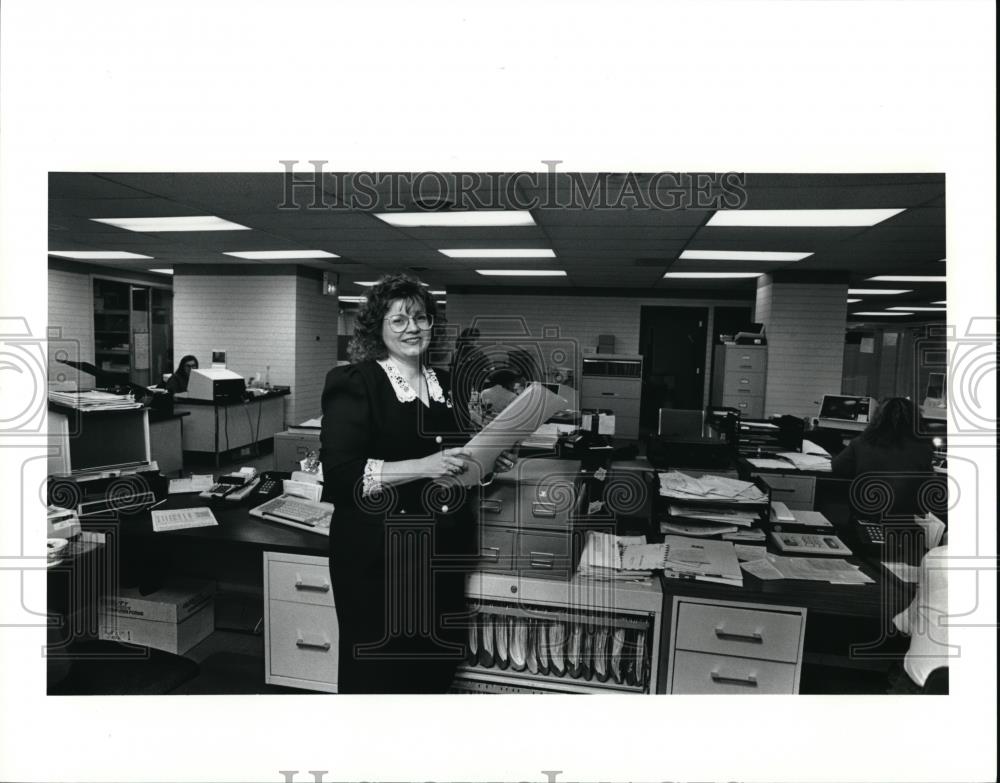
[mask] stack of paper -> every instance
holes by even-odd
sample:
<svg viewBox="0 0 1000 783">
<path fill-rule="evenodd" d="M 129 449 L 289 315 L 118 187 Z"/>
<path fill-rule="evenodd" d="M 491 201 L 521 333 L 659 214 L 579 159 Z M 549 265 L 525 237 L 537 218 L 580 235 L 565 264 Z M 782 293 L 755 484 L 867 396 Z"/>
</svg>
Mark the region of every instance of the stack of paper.
<svg viewBox="0 0 1000 783">
<path fill-rule="evenodd" d="M 645 536 L 622 536 L 594 531 L 589 531 L 577 570 L 579 575 L 589 578 L 604 580 L 649 580 L 654 566 L 648 566 L 651 556 L 654 561 L 657 554 L 646 550 L 647 545 Z M 626 554 L 626 550 L 636 546 L 635 551 Z"/>
<path fill-rule="evenodd" d="M 574 431 L 577 427 L 573 425 L 554 423 L 545 423 L 540 426 L 531 434 L 521 442 L 521 446 L 537 448 L 554 448 L 560 435 Z"/>
<path fill-rule="evenodd" d="M 763 530 L 759 528 L 745 528 L 732 532 L 722 534 L 721 538 L 728 541 L 745 543 L 760 542 L 765 541 L 765 534 Z"/>
<path fill-rule="evenodd" d="M 766 502 L 767 497 L 763 491 L 752 483 L 724 477 L 711 475 L 696 477 L 677 471 L 659 472 L 660 496 L 683 501 L 712 501 L 730 504 L 757 504 Z"/>
<path fill-rule="evenodd" d="M 664 575 L 670 577 L 692 579 L 738 586 L 742 586 L 743 582 L 736 551 L 732 543 L 725 541 L 714 541 L 667 534 L 664 538 L 664 545 L 667 549 L 664 567 Z"/>
<path fill-rule="evenodd" d="M 787 557 L 768 553 L 762 558 L 740 564 L 744 570 L 762 580 L 791 579 L 827 582 L 833 584 L 858 585 L 871 583 L 875 581 L 862 572 L 860 567 L 840 558 L 829 558 Z"/>
<path fill-rule="evenodd" d="M 94 390 L 83 392 L 70 392 L 48 391 L 48 401 L 61 405 L 83 411 L 100 410 L 121 410 L 141 408 L 142 404 L 138 402 L 130 395 L 119 395 Z"/>
<path fill-rule="evenodd" d="M 669 511 L 671 516 L 699 522 L 724 524 L 730 526 L 749 527 L 759 518 L 755 512 L 730 507 L 711 505 L 696 505 L 680 502 L 676 502 L 669 505 Z"/>
<path fill-rule="evenodd" d="M 803 470 L 824 471 L 831 471 L 831 461 L 829 456 L 816 455 L 812 454 L 795 452 L 780 452 L 776 455 L 781 459 L 786 460 L 792 464 L 797 469 Z"/>
</svg>

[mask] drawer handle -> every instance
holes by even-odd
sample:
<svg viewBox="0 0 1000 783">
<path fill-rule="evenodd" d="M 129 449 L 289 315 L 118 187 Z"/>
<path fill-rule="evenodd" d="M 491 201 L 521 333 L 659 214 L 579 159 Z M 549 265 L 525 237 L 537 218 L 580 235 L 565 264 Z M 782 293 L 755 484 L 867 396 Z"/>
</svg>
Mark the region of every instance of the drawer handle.
<svg viewBox="0 0 1000 783">
<path fill-rule="evenodd" d="M 748 394 L 752 391 L 751 390 L 742 388 L 738 388 L 740 389 L 737 389 L 737 393 L 741 393 Z"/>
<path fill-rule="evenodd" d="M 787 493 L 795 493 L 797 489 L 791 488 L 771 487 L 772 493 L 776 492 Z"/>
<path fill-rule="evenodd" d="M 715 671 L 710 674 L 712 680 L 717 683 L 739 685 L 750 687 L 758 687 L 757 678 L 753 675 L 748 675 L 745 677 L 731 677 L 722 675 Z"/>
<path fill-rule="evenodd" d="M 549 569 L 554 568 L 555 555 L 553 553 L 537 552 L 529 552 L 529 562 L 532 567 L 537 567 Z"/>
<path fill-rule="evenodd" d="M 554 503 L 536 502 L 532 502 L 532 515 L 536 517 L 554 518 L 556 514 L 556 507 Z"/>
<path fill-rule="evenodd" d="M 603 396 L 616 396 L 616 392 L 605 391 L 600 393 Z"/>
<path fill-rule="evenodd" d="M 301 649 L 316 649 L 324 651 L 329 651 L 331 648 L 331 644 L 328 640 L 318 641 L 311 641 L 307 640 L 301 635 L 299 635 L 296 640 L 296 646 Z"/>
<path fill-rule="evenodd" d="M 500 554 L 500 547 L 481 547 L 480 558 L 490 560 L 495 562 L 499 562 Z"/>
<path fill-rule="evenodd" d="M 757 644 L 763 644 L 763 639 L 762 634 L 758 631 L 748 634 L 743 634 L 725 631 L 721 626 L 717 626 L 714 630 L 716 636 L 719 640 L 728 641 L 742 641 Z"/>
<path fill-rule="evenodd" d="M 490 499 L 484 499 L 481 504 L 483 511 L 493 513 L 501 513 L 503 506 L 502 500 Z"/>
<path fill-rule="evenodd" d="M 738 381 L 742 384 L 748 384 L 750 383 L 750 379 L 745 377 L 742 378 Z"/>
<path fill-rule="evenodd" d="M 310 581 L 300 576 L 298 576 L 295 583 L 295 589 L 302 591 L 312 591 L 324 593 L 329 592 L 331 588 L 330 582 L 324 581 Z"/>
</svg>

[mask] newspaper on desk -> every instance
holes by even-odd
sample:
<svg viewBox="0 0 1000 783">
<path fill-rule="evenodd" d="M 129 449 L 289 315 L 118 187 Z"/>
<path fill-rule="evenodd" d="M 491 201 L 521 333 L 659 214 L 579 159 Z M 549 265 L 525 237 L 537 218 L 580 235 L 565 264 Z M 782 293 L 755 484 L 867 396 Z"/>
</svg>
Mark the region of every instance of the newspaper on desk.
<svg viewBox="0 0 1000 783">
<path fill-rule="evenodd" d="M 813 558 L 797 556 L 789 557 L 768 553 L 762 558 L 741 563 L 741 569 L 762 580 L 789 579 L 825 582 L 833 584 L 855 585 L 868 584 L 875 581 L 861 571 L 860 567 L 840 558 Z"/>
<path fill-rule="evenodd" d="M 472 463 L 469 470 L 459 476 L 458 480 L 465 486 L 471 486 L 479 482 L 493 470 L 493 466 L 498 456 L 535 432 L 555 413 L 566 408 L 568 403 L 565 399 L 553 393 L 540 383 L 533 382 L 463 447 L 472 454 Z"/>
<path fill-rule="evenodd" d="M 659 472 L 659 495 L 681 501 L 714 501 L 722 503 L 749 504 L 759 504 L 767 501 L 767 496 L 761 489 L 752 483 L 715 475 L 707 475 L 696 477 L 677 471 Z"/>
</svg>

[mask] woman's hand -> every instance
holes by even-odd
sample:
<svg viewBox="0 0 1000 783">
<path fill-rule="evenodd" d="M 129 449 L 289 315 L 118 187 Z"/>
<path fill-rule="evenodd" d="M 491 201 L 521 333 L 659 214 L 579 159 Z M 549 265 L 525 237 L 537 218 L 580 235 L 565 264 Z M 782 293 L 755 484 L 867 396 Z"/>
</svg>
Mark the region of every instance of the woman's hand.
<svg viewBox="0 0 1000 783">
<path fill-rule="evenodd" d="M 503 473 L 512 469 L 518 458 L 516 450 L 505 450 L 500 453 L 495 461 L 492 473 Z"/>
<path fill-rule="evenodd" d="M 461 448 L 447 448 L 419 460 L 419 472 L 422 476 L 433 479 L 457 475 L 465 472 L 472 457 L 471 453 Z"/>
</svg>

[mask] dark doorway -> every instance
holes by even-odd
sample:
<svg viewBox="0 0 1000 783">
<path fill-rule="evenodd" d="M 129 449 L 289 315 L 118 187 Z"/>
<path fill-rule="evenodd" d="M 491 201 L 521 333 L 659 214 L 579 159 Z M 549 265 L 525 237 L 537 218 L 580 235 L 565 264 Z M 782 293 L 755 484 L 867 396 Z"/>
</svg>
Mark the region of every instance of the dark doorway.
<svg viewBox="0 0 1000 783">
<path fill-rule="evenodd" d="M 705 356 L 708 308 L 642 306 L 640 317 L 640 351 L 643 356 L 643 386 L 640 411 L 640 427 L 647 432 L 656 432 L 659 408 L 702 409 L 704 397 Z"/>
</svg>

